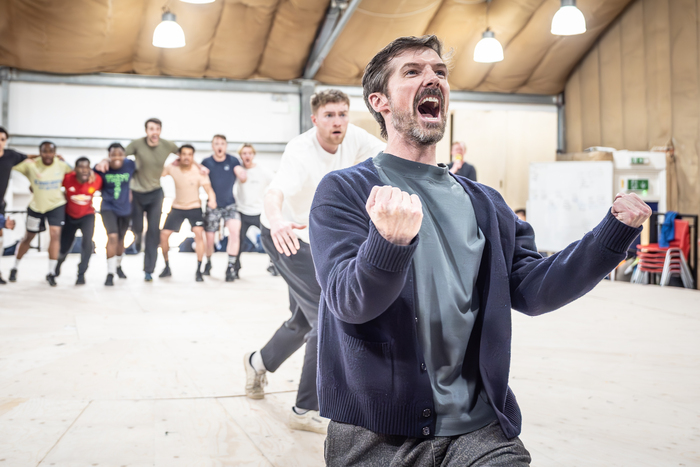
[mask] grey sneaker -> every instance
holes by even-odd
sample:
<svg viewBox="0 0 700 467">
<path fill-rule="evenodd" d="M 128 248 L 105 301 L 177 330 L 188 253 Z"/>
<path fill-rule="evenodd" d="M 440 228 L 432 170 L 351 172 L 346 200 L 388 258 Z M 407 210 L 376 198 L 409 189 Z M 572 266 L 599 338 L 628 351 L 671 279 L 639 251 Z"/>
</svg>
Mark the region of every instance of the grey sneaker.
<svg viewBox="0 0 700 467">
<path fill-rule="evenodd" d="M 249 352 L 244 357 L 244 364 L 246 375 L 246 381 L 245 392 L 247 397 L 253 399 L 264 399 L 264 386 L 267 386 L 266 372 L 261 373 L 257 373 L 253 366 L 251 365 L 250 361 L 251 355 L 255 352 Z"/>
<path fill-rule="evenodd" d="M 289 416 L 289 427 L 295 430 L 300 430 L 313 432 L 325 435 L 327 432 L 327 428 L 330 420 L 319 415 L 319 411 L 310 410 L 301 415 L 297 413 L 293 408 Z"/>
</svg>

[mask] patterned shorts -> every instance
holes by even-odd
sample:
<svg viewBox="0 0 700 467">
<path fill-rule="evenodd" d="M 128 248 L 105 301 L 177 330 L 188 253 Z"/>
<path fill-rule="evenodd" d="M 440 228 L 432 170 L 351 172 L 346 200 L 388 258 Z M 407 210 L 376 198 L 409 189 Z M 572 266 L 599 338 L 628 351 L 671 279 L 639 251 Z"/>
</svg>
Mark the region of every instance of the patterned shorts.
<svg viewBox="0 0 700 467">
<path fill-rule="evenodd" d="M 225 207 L 218 207 L 213 210 L 207 206 L 205 213 L 205 231 L 210 232 L 216 232 L 219 228 L 221 219 L 225 222 L 229 220 L 240 220 L 240 214 L 238 213 L 236 204 L 232 204 Z"/>
</svg>

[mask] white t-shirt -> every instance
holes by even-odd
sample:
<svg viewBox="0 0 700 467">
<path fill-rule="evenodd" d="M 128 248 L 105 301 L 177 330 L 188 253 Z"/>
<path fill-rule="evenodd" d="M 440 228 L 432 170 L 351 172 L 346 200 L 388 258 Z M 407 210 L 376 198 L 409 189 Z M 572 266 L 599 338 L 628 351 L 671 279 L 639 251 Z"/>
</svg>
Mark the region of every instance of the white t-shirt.
<svg viewBox="0 0 700 467">
<path fill-rule="evenodd" d="M 268 188 L 280 190 L 284 196 L 282 216 L 285 221 L 306 225 L 307 229 L 293 230 L 298 238 L 307 243 L 309 242 L 308 224 L 311 206 L 316 189 L 323 177 L 330 172 L 349 167 L 376 155 L 385 149 L 386 144 L 359 127 L 349 124 L 345 137 L 335 154 L 328 153 L 321 146 L 317 138 L 317 131 L 315 127 L 296 137 L 288 143 L 282 156 L 279 168 Z M 264 211 L 261 216 L 261 222 L 265 227 L 271 228 Z"/>
<path fill-rule="evenodd" d="M 247 176 L 247 180 L 244 184 L 237 180 L 234 190 L 237 208 L 238 212 L 245 215 L 252 216 L 260 215 L 263 209 L 263 202 L 265 191 L 273 178 L 273 174 L 270 171 L 257 163 L 253 168 L 246 169 Z"/>
</svg>

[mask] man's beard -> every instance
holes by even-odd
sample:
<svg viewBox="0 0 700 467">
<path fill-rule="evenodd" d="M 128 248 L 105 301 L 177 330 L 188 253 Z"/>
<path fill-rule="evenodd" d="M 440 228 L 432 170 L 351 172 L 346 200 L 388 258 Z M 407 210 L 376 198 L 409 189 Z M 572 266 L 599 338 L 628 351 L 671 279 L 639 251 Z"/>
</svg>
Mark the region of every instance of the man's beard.
<svg viewBox="0 0 700 467">
<path fill-rule="evenodd" d="M 425 146 L 433 145 L 440 141 L 444 135 L 446 124 L 446 114 L 444 110 L 444 101 L 441 94 L 439 94 L 441 98 L 440 121 L 436 122 L 426 122 L 426 128 L 423 128 L 418 121 L 416 110 L 410 111 L 399 111 L 394 108 L 391 100 L 389 97 L 389 103 L 392 116 L 392 125 L 397 131 L 405 136 L 412 142 L 418 145 Z M 427 94 L 435 94 L 428 92 L 416 97 L 416 101 L 423 98 Z M 416 109 L 415 103 L 412 109 Z"/>
</svg>

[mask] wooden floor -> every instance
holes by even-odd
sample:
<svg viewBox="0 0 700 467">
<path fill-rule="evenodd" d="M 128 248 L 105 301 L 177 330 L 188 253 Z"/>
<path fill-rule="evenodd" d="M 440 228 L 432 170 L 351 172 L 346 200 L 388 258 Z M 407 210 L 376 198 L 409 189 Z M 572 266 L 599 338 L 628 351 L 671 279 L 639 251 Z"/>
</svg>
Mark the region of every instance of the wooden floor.
<svg viewBox="0 0 700 467">
<path fill-rule="evenodd" d="M 268 275 L 265 255 L 245 254 L 241 279 L 232 284 L 223 281 L 226 256 L 216 254 L 214 275 L 203 283 L 194 282 L 194 254 L 171 254 L 174 277 L 145 284 L 141 273 L 142 257 L 126 257 L 123 267 L 129 278 L 108 289 L 102 285 L 106 267 L 103 255 L 93 256 L 87 286 L 74 287 L 77 256 L 67 260 L 57 288 L 50 288 L 43 279 L 47 266 L 47 256 L 35 253 L 23 259 L 17 283 L 0 286 L 0 466 L 323 466 L 323 436 L 287 429 L 286 416 L 294 402 L 303 353 L 298 352 L 274 374 L 268 374 L 267 398 L 257 402 L 244 397 L 243 353 L 259 348 L 288 316 L 286 287 L 281 278 Z M 700 466 L 700 292 L 603 281 L 594 291 L 561 311 L 533 319 L 514 312 L 511 384 L 524 414 L 522 439 L 533 456 L 533 466 Z M 12 259 L 5 257 L 0 265 L 5 279 Z"/>
</svg>

